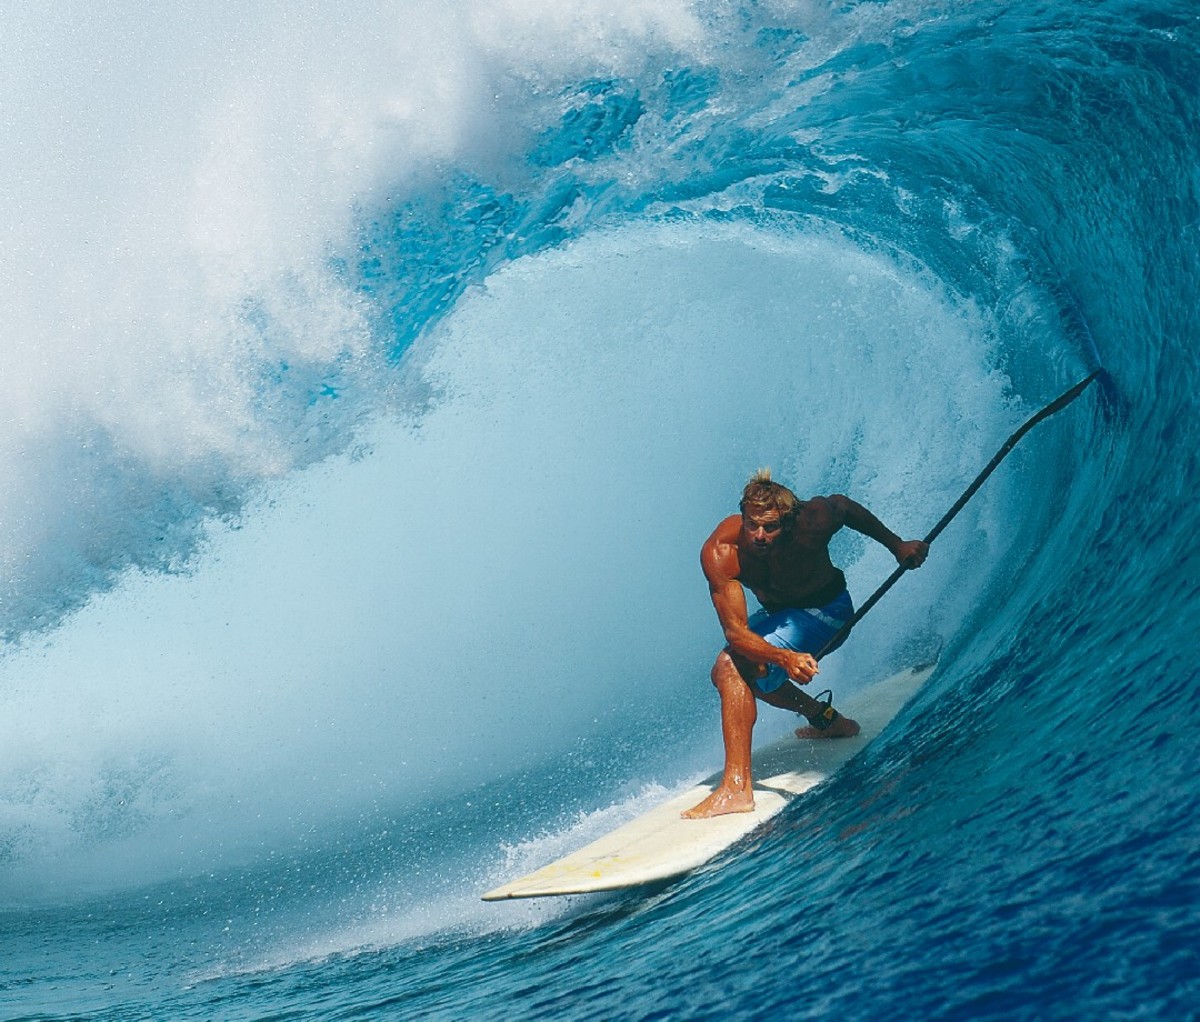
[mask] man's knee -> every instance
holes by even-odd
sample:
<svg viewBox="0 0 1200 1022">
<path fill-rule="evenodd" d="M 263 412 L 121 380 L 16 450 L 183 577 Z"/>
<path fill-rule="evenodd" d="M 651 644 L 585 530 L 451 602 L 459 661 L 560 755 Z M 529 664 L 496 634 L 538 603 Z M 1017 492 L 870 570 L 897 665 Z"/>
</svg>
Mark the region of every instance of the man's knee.
<svg viewBox="0 0 1200 1022">
<path fill-rule="evenodd" d="M 710 676 L 713 684 L 720 691 L 724 685 L 743 683 L 754 688 L 753 682 L 766 675 L 765 665 L 757 665 L 731 654 L 728 649 L 723 649 L 719 654 L 713 666 Z"/>
<path fill-rule="evenodd" d="M 710 678 L 714 686 L 719 690 L 728 677 L 730 671 L 735 671 L 730 655 L 723 649 L 718 655 L 714 663 L 710 673 Z"/>
</svg>

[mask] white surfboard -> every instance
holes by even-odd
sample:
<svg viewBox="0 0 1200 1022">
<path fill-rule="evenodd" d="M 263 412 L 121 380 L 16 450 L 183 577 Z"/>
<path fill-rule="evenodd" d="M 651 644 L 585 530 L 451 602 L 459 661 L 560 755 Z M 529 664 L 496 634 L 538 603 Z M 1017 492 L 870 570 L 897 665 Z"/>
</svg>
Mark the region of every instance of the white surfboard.
<svg viewBox="0 0 1200 1022">
<path fill-rule="evenodd" d="M 801 740 L 791 736 L 753 752 L 755 810 L 750 813 L 731 814 L 702 820 L 684 820 L 679 813 L 703 800 L 719 783 L 720 773 L 650 810 L 590 844 L 534 872 L 503 885 L 481 896 L 486 901 L 591 893 L 634 887 L 677 877 L 698 868 L 779 812 L 788 802 L 822 782 L 878 735 L 934 671 L 931 663 L 896 674 L 848 698 L 841 712 L 859 722 L 862 732 L 853 738 Z"/>
</svg>

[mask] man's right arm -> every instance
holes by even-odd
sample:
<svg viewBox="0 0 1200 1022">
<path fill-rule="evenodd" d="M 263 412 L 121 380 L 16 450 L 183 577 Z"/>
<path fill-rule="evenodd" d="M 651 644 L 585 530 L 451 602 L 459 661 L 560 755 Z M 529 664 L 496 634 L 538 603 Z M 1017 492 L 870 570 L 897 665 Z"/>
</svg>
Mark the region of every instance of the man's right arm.
<svg viewBox="0 0 1200 1022">
<path fill-rule="evenodd" d="M 796 683 L 805 684 L 818 672 L 817 663 L 811 655 L 778 648 L 768 643 L 749 628 L 747 604 L 744 591 L 738 580 L 738 553 L 736 544 L 722 538 L 720 527 L 707 542 L 702 550 L 701 561 L 709 585 L 711 598 L 730 650 L 749 662 L 762 665 L 770 664 L 780 666 Z"/>
</svg>

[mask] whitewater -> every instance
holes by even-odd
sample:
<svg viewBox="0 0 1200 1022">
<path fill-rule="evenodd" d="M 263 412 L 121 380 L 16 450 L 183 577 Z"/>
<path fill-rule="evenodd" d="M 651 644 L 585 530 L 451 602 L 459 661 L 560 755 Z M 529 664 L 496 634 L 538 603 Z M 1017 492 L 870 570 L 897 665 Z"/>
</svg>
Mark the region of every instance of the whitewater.
<svg viewBox="0 0 1200 1022">
<path fill-rule="evenodd" d="M 1200 435 L 1200 15 L 1187 0 L 1066 2 L 483 0 L 314 4 L 66 3 L 52 17 L 22 0 L 0 13 L 0 280 L 5 304 L 0 363 L 0 1020 L 39 1019 L 1188 1019 L 1200 1012 L 1200 695 L 1200 558 L 1196 546 Z M 710 772 L 721 760 L 717 699 L 707 673 L 722 640 L 698 563 L 699 546 L 762 465 L 803 494 L 847 492 L 907 538 L 927 532 L 1022 421 L 1097 368 L 1100 381 L 1029 434 L 819 675 L 838 697 L 936 655 L 932 679 L 865 753 L 726 857 L 673 884 L 616 895 L 488 905 L 480 894 L 591 839 Z M 860 604 L 895 566 L 885 550 L 851 533 L 832 547 Z M 756 741 L 786 735 L 795 721 L 763 706 Z"/>
</svg>

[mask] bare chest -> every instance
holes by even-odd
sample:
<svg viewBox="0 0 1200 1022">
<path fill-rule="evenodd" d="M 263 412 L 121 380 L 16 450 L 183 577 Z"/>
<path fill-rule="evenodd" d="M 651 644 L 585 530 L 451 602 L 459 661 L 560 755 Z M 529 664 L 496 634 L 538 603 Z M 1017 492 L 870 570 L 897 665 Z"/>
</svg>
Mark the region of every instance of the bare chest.
<svg viewBox="0 0 1200 1022">
<path fill-rule="evenodd" d="M 763 557 L 743 556 L 737 581 L 751 590 L 764 606 L 801 606 L 807 596 L 824 588 L 836 572 L 830 560 L 827 545 L 814 548 L 797 546 Z"/>
</svg>

